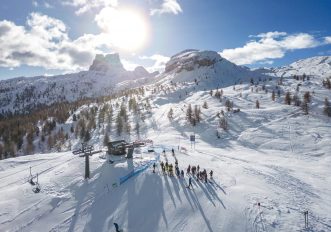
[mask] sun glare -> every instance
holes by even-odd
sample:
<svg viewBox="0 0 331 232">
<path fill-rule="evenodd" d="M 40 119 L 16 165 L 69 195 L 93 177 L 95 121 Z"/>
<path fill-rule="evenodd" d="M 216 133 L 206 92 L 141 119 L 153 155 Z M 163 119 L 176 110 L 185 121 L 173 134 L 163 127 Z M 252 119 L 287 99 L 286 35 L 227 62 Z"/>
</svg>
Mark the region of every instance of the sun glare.
<svg viewBox="0 0 331 232">
<path fill-rule="evenodd" d="M 112 12 L 112 16 L 107 24 L 108 30 L 110 34 L 113 44 L 119 48 L 123 50 L 130 51 L 135 51 L 141 49 L 147 42 L 149 34 L 149 27 L 146 18 L 142 14 L 137 11 L 130 9 L 120 9 Z"/>
</svg>

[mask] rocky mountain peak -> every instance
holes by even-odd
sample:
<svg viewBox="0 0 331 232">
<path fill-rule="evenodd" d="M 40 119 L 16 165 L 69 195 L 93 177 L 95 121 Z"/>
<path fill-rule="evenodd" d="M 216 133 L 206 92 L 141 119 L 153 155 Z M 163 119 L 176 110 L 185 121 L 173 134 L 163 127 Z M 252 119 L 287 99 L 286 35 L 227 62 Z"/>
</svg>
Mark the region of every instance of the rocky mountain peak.
<svg viewBox="0 0 331 232">
<path fill-rule="evenodd" d="M 122 64 L 118 53 L 115 53 L 111 54 L 107 54 L 105 55 L 101 54 L 97 54 L 92 64 L 89 69 L 90 71 L 94 71 L 107 72 L 111 70 L 120 70 L 124 71 L 125 70 Z"/>
</svg>

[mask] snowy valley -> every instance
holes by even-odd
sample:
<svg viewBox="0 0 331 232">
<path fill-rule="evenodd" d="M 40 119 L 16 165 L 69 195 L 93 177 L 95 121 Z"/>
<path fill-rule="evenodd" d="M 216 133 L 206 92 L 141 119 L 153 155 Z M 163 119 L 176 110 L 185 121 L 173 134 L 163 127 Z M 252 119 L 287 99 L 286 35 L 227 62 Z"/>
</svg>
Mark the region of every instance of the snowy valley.
<svg viewBox="0 0 331 232">
<path fill-rule="evenodd" d="M 1 111 L 2 110 L 0 159 L 0 231 L 115 231 L 113 223 L 117 223 L 123 231 L 143 232 L 166 231 L 215 232 L 230 231 L 331 231 L 331 122 L 330 91 L 331 57 L 315 57 L 298 61 L 286 67 L 252 70 L 234 64 L 212 51 L 185 50 L 173 56 L 167 64 L 163 73 L 148 73 L 143 67 L 131 72 L 124 69 L 118 55 L 97 56 L 89 71 L 52 77 L 18 78 L 0 82 Z M 141 141 L 153 141 L 133 150 L 133 159 L 107 154 L 107 143 L 121 139 L 128 142 Z M 71 152 L 80 148 L 82 142 L 95 146 L 94 150 L 100 152 L 90 156 L 90 179 L 84 179 L 85 159 L 79 155 L 75 155 Z M 177 159 L 179 169 L 185 172 L 184 178 L 162 173 L 161 162 L 174 164 Z M 189 165 L 207 169 L 208 181 L 198 179 L 186 171 Z M 30 169 L 34 182 L 38 181 L 40 192 L 34 193 L 36 186 L 30 184 Z M 27 116 L 17 115 L 7 122 L 6 115 L 27 113 Z M 308 211 L 309 223 L 305 229 L 304 211 Z M 191 177 L 193 188 L 187 188 Z M 189 140 L 193 134 L 195 138 L 194 143 Z M 213 169 L 213 178 L 208 174 Z"/>
</svg>

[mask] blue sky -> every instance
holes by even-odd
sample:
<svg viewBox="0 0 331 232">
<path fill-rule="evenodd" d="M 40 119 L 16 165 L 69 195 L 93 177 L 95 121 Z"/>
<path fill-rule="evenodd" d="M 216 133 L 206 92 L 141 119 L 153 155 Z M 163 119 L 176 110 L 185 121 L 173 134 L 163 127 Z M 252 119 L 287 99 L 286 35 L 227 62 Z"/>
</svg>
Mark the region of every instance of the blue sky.
<svg viewBox="0 0 331 232">
<path fill-rule="evenodd" d="M 86 70 L 96 53 L 119 52 L 126 68 L 131 69 L 138 65 L 143 65 L 151 71 L 156 70 L 161 70 L 169 57 L 182 50 L 192 48 L 214 50 L 234 63 L 251 67 L 266 66 L 281 66 L 302 58 L 320 55 L 331 55 L 331 0 L 139 0 L 7 0 L 3 0 L 0 9 L 0 79 L 5 79 L 20 76 L 49 75 Z M 125 15 L 124 19 L 125 23 L 116 23 L 123 13 L 123 9 L 129 9 L 130 13 Z M 138 12 L 139 18 L 130 17 L 131 12 Z M 133 43 L 138 43 L 130 50 L 125 49 Z M 124 32 L 118 32 L 116 25 L 120 25 Z M 141 19 L 144 25 L 135 23 Z"/>
</svg>

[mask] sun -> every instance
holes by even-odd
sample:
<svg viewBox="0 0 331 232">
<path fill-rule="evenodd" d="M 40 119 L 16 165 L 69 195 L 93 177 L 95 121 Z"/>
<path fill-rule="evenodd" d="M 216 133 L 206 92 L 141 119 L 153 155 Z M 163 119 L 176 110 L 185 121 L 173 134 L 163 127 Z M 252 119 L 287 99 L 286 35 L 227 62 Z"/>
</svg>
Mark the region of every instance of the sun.
<svg viewBox="0 0 331 232">
<path fill-rule="evenodd" d="M 103 22 L 109 34 L 111 41 L 114 45 L 120 49 L 127 51 L 133 52 L 138 50 L 144 47 L 148 41 L 149 33 L 149 28 L 148 21 L 144 15 L 138 11 L 133 9 L 118 9 L 107 12 L 107 16 L 103 18 L 107 21 Z"/>
</svg>

